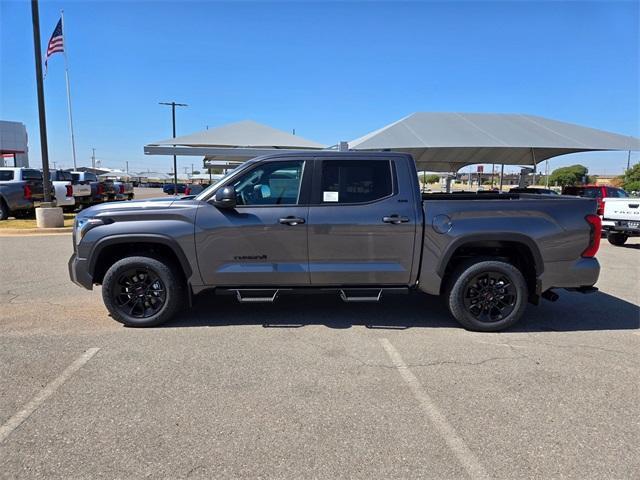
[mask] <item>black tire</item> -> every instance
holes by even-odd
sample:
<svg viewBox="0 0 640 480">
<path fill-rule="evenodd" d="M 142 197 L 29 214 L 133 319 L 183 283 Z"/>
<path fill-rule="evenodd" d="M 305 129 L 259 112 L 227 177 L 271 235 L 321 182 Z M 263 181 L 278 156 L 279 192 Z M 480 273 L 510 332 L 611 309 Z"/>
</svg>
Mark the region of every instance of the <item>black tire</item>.
<svg viewBox="0 0 640 480">
<path fill-rule="evenodd" d="M 159 325 L 171 319 L 180 308 L 186 305 L 185 298 L 185 282 L 182 276 L 171 263 L 157 259 L 143 256 L 132 256 L 120 260 L 112 265 L 106 273 L 103 280 L 102 289 L 103 300 L 112 317 L 117 321 L 129 327 L 147 327 Z"/>
<path fill-rule="evenodd" d="M 9 211 L 8 207 L 3 199 L 0 198 L 0 220 L 4 220 L 8 219 L 9 215 Z"/>
<path fill-rule="evenodd" d="M 621 246 L 624 245 L 628 238 L 627 234 L 621 233 L 616 233 L 610 232 L 612 233 L 609 233 L 607 238 L 610 244 L 617 246 Z"/>
<path fill-rule="evenodd" d="M 446 300 L 448 308 L 455 319 L 468 330 L 487 332 L 503 330 L 515 324 L 524 313 L 528 299 L 528 291 L 527 284 L 521 272 L 513 265 L 504 261 L 490 260 L 477 260 L 463 263 L 452 273 L 446 292 Z"/>
</svg>

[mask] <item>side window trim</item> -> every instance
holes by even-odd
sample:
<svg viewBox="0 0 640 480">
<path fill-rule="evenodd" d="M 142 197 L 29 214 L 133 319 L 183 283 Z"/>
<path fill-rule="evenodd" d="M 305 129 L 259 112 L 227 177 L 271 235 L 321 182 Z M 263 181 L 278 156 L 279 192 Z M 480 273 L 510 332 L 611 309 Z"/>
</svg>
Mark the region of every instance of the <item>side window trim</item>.
<svg viewBox="0 0 640 480">
<path fill-rule="evenodd" d="M 340 158 L 329 158 L 327 159 L 315 159 L 314 178 L 311 197 L 309 205 L 315 207 L 348 206 L 363 206 L 370 205 L 387 200 L 398 195 L 397 169 L 395 160 L 391 159 L 381 160 L 374 161 L 387 161 L 390 167 L 391 183 L 392 190 L 390 194 L 380 198 L 365 202 L 346 203 L 344 202 L 322 202 L 322 180 L 323 166 L 325 162 L 336 161 L 340 161 Z"/>
</svg>

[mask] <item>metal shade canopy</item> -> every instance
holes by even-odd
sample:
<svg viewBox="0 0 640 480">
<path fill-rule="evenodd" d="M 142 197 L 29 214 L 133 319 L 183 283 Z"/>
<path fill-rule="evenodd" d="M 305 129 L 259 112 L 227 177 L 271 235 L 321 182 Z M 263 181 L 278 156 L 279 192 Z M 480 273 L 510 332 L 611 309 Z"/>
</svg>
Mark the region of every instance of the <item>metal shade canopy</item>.
<svg viewBox="0 0 640 480">
<path fill-rule="evenodd" d="M 144 147 L 145 154 L 204 155 L 214 157 L 218 153 L 226 159 L 233 157 L 244 160 L 254 152 L 273 149 L 323 149 L 323 145 L 307 139 L 264 125 L 249 120 L 245 120 L 198 132 L 192 134 L 150 143 Z"/>
<path fill-rule="evenodd" d="M 532 115 L 511 114 L 452 113 L 418 112 L 348 143 L 350 150 L 403 152 L 412 154 L 419 169 L 447 172 L 454 172 L 467 165 L 484 164 L 532 165 L 556 156 L 572 153 L 590 151 L 640 150 L 640 139 Z"/>
</svg>

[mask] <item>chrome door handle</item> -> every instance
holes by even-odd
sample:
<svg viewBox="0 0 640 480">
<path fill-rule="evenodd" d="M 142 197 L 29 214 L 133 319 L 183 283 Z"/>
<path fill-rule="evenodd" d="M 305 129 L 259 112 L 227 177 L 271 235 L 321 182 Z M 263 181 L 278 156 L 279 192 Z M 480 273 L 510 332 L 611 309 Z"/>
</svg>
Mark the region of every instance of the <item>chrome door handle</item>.
<svg viewBox="0 0 640 480">
<path fill-rule="evenodd" d="M 386 223 L 396 224 L 405 223 L 409 222 L 409 218 L 404 216 L 396 215 L 398 214 L 394 214 L 392 215 L 383 217 L 383 222 Z"/>
<path fill-rule="evenodd" d="M 305 219 L 297 217 L 292 216 L 288 216 L 288 217 L 281 218 L 279 219 L 279 223 L 288 225 L 293 226 L 300 224 L 304 224 L 305 223 Z"/>
</svg>

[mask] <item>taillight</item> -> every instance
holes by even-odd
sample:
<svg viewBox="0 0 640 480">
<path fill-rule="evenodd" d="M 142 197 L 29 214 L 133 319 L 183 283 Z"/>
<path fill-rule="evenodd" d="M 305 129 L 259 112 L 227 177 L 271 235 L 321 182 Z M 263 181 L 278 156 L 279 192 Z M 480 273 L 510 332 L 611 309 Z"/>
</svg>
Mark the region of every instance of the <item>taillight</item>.
<svg viewBox="0 0 640 480">
<path fill-rule="evenodd" d="M 98 184 L 97 193 L 98 195 L 102 195 L 104 192 L 104 186 L 102 184 Z"/>
<path fill-rule="evenodd" d="M 120 185 L 119 188 L 119 190 L 120 194 L 124 194 L 125 190 L 124 185 Z"/>
<path fill-rule="evenodd" d="M 31 200 L 32 196 L 32 190 L 30 186 L 29 185 L 25 185 L 24 188 L 24 198 L 28 200 Z"/>
<path fill-rule="evenodd" d="M 186 187 L 185 190 L 185 195 L 188 195 L 186 196 L 190 195 L 190 193 L 191 189 L 188 187 Z"/>
<path fill-rule="evenodd" d="M 585 217 L 585 219 L 590 226 L 590 235 L 589 246 L 582 252 L 581 256 L 589 258 L 594 257 L 598 251 L 600 244 L 601 235 L 602 223 L 601 219 L 599 215 L 590 214 Z"/>
<path fill-rule="evenodd" d="M 601 198 L 597 198 L 597 215 L 601 215 L 600 216 L 604 215 L 604 200 Z"/>
<path fill-rule="evenodd" d="M 66 196 L 69 197 L 73 196 L 73 189 L 72 185 L 66 185 Z"/>
</svg>

